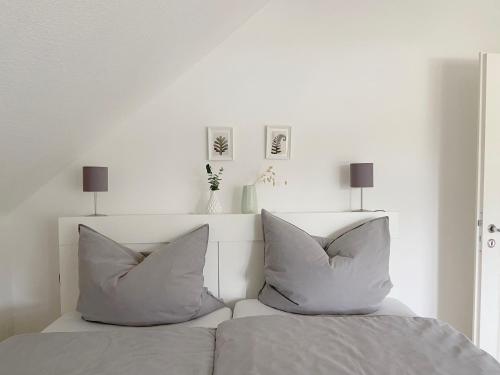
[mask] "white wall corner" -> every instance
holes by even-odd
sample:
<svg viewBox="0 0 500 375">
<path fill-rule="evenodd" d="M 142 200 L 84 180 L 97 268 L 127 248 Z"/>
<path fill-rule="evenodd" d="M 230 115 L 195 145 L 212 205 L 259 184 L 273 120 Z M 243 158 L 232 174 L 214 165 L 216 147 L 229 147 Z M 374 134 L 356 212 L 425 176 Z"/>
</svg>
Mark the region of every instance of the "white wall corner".
<svg viewBox="0 0 500 375">
<path fill-rule="evenodd" d="M 12 274 L 12 261 L 10 245 L 6 235 L 6 225 L 7 221 L 5 216 L 0 216 L 0 341 L 12 335 L 14 331 L 13 312 Z"/>
</svg>

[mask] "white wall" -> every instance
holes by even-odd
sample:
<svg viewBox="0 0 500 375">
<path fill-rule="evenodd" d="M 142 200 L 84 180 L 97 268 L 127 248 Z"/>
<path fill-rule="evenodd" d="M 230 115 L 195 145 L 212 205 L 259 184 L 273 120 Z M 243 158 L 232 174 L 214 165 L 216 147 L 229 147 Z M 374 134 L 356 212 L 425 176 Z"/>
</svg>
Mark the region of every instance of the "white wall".
<svg viewBox="0 0 500 375">
<path fill-rule="evenodd" d="M 278 211 L 349 210 L 351 197 L 345 166 L 352 161 L 374 161 L 377 186 L 365 194 L 368 207 L 400 211 L 400 239 L 394 244 L 392 258 L 393 293 L 422 315 L 442 317 L 469 335 L 471 330 L 473 271 L 473 214 L 477 73 L 476 55 L 479 50 L 494 50 L 500 37 L 500 8 L 495 1 L 454 1 L 452 8 L 449 1 L 289 1 L 272 2 L 174 84 L 144 106 L 85 155 L 63 171 L 9 216 L 9 235 L 19 240 L 11 250 L 14 254 L 15 332 L 38 330 L 58 315 L 57 254 L 57 216 L 87 214 L 91 211 L 91 195 L 81 192 L 81 166 L 89 163 L 110 166 L 110 192 L 102 195 L 101 209 L 108 214 L 195 212 L 202 209 L 206 195 L 204 168 L 206 153 L 206 126 L 235 126 L 237 149 L 236 161 L 222 163 L 226 169 L 221 200 L 226 211 L 238 212 L 242 185 L 252 181 L 257 173 L 272 163 L 289 181 L 288 188 L 258 188 L 262 206 Z M 293 160 L 270 163 L 264 159 L 264 126 L 269 123 L 293 125 Z"/>
<path fill-rule="evenodd" d="M 13 333 L 13 319 L 12 312 L 13 302 L 12 293 L 11 262 L 10 246 L 6 246 L 5 222 L 6 218 L 4 216 L 0 216 L 0 245 L 0 270 L 0 341 Z"/>
<path fill-rule="evenodd" d="M 221 0 L 79 1 L 37 1 L 35 6 L 31 1 L 4 0 L 0 14 L 0 40 L 1 52 L 0 77 L 0 107 L 2 123 L 0 127 L 0 214 L 9 212 L 101 137 L 119 120 L 125 118 L 154 93 L 162 89 L 215 47 L 265 4 L 268 0 Z"/>
</svg>

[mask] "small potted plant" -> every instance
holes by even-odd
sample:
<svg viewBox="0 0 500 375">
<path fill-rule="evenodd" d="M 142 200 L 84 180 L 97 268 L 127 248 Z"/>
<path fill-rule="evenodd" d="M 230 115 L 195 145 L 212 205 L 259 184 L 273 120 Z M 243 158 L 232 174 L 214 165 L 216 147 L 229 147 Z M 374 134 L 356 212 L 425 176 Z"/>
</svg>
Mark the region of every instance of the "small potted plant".
<svg viewBox="0 0 500 375">
<path fill-rule="evenodd" d="M 208 176 L 208 180 L 210 191 L 210 196 L 207 207 L 207 212 L 210 214 L 216 214 L 221 213 L 222 209 L 217 196 L 217 193 L 220 189 L 220 185 L 222 181 L 222 175 L 224 170 L 223 167 L 219 168 L 218 173 L 214 173 L 210 164 L 206 164 L 206 172 Z"/>
<path fill-rule="evenodd" d="M 258 213 L 258 206 L 256 188 L 257 183 L 270 184 L 274 187 L 279 184 L 278 178 L 273 166 L 269 166 L 262 174 L 260 174 L 253 184 L 243 186 L 243 190 L 242 199 L 241 209 L 242 213 Z M 287 185 L 286 179 L 282 184 Z"/>
</svg>

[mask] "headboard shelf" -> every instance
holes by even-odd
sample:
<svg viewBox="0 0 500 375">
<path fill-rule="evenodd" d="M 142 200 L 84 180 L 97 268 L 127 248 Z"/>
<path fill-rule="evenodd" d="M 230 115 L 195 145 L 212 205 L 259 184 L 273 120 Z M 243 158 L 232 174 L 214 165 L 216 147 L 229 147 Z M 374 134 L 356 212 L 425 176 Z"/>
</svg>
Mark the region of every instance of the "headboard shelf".
<svg viewBox="0 0 500 375">
<path fill-rule="evenodd" d="M 210 235 L 204 272 L 206 285 L 211 291 L 230 303 L 242 298 L 254 298 L 263 282 L 263 241 L 260 214 L 230 214 L 208 215 L 186 214 L 154 214 L 152 215 L 129 215 L 66 217 L 59 218 L 59 252 L 61 312 L 74 311 L 78 294 L 78 224 L 84 224 L 120 243 L 124 244 L 135 250 L 147 249 L 169 241 L 203 224 L 210 224 Z M 384 216 L 389 216 L 391 236 L 398 237 L 398 215 L 394 212 L 308 212 L 306 213 L 274 213 L 278 216 L 298 226 L 313 235 L 333 237 L 369 219 Z"/>
</svg>

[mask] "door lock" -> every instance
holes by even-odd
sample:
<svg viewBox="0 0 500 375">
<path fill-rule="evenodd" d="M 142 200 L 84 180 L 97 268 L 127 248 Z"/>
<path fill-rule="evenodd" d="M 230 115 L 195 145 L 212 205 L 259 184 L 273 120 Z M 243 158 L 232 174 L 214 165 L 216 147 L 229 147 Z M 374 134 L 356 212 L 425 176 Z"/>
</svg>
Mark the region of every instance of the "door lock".
<svg viewBox="0 0 500 375">
<path fill-rule="evenodd" d="M 492 248 L 496 246 L 496 241 L 493 239 L 488 239 L 487 244 L 489 248 Z"/>
<path fill-rule="evenodd" d="M 490 224 L 488 227 L 488 231 L 491 233 L 495 233 L 500 232 L 500 228 L 497 228 L 494 224 Z"/>
</svg>

